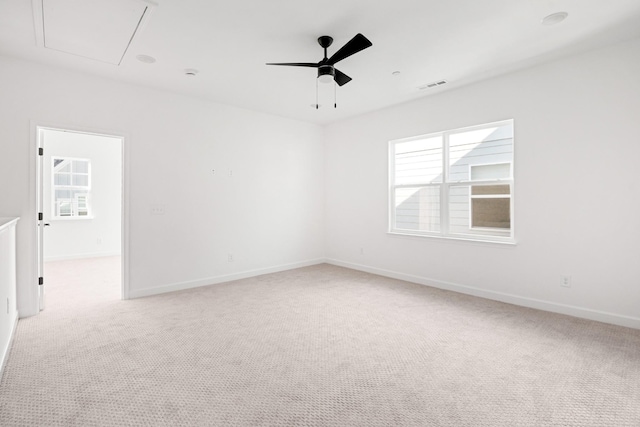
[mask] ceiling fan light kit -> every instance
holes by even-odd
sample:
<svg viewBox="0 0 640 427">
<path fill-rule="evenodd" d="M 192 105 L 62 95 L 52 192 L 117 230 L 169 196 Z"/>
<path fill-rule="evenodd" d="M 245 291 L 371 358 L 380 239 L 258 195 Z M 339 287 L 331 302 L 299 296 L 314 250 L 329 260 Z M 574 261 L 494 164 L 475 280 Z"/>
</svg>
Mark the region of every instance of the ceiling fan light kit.
<svg viewBox="0 0 640 427">
<path fill-rule="evenodd" d="M 335 69 L 334 67 L 327 65 L 323 65 L 325 66 L 320 66 L 318 69 L 318 80 L 322 83 L 331 83 L 335 78 Z"/>
<path fill-rule="evenodd" d="M 318 42 L 324 51 L 324 58 L 317 63 L 267 63 L 266 65 L 292 66 L 318 68 L 317 81 L 324 83 L 329 83 L 333 80 L 337 85 L 342 86 L 353 79 L 335 68 L 336 63 L 360 51 L 372 46 L 372 43 L 364 36 L 360 32 L 349 41 L 329 58 L 327 55 L 327 49 L 333 42 L 333 38 L 325 35 L 318 38 Z M 316 101 L 316 109 L 320 105 Z M 334 101 L 334 107 L 338 106 Z"/>
</svg>

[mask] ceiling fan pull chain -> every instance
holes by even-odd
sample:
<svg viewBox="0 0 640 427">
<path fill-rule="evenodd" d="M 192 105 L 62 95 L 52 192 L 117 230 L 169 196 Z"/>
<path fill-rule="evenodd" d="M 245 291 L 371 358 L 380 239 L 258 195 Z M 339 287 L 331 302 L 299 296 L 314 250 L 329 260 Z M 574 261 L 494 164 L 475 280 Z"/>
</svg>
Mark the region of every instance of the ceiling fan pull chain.
<svg viewBox="0 0 640 427">
<path fill-rule="evenodd" d="M 337 84 L 334 80 L 334 109 L 337 108 Z"/>
<path fill-rule="evenodd" d="M 317 110 L 319 108 L 318 99 L 318 79 L 316 79 L 316 104 L 315 106 Z"/>
</svg>

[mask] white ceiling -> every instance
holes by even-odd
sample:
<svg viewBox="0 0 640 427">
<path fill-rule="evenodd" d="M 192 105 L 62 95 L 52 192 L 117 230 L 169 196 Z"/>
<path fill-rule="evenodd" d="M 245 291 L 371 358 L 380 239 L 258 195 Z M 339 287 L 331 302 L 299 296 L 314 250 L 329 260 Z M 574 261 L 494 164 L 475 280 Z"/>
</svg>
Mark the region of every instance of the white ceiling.
<svg viewBox="0 0 640 427">
<path fill-rule="evenodd" d="M 118 65 L 43 47 L 42 2 L 48 7 L 67 7 L 68 11 L 57 16 L 63 23 L 66 12 L 69 24 L 86 21 L 87 3 L 99 8 L 112 0 L 0 0 L 0 54 L 57 66 L 127 82 L 171 91 L 227 104 L 315 123 L 324 124 L 413 99 L 434 94 L 489 77 L 614 42 L 640 36 L 640 0 L 378 0 L 247 0 L 225 1 L 199 0 L 117 0 L 137 9 L 141 3 L 153 6 L 141 24 Z M 374 45 L 337 64 L 337 68 L 354 79 L 336 90 L 338 109 L 333 108 L 333 85 L 320 85 L 320 109 L 311 108 L 316 98 L 316 69 L 310 68 L 265 66 L 265 62 L 319 62 L 323 52 L 316 40 L 321 35 L 331 35 L 335 42 L 329 49 L 329 56 L 358 32 L 363 33 Z M 116 28 L 123 23 L 109 12 L 98 16 L 102 21 L 82 28 Z M 558 11 L 568 11 L 568 19 L 554 26 L 541 25 L 542 17 Z M 94 42 L 96 52 L 105 47 L 83 35 L 78 35 L 90 53 Z M 444 79 L 449 83 L 433 89 L 418 90 L 419 86 Z M 135 58 L 141 54 L 157 58 L 154 64 L 142 63 Z M 184 70 L 190 68 L 200 70 L 196 77 L 185 76 Z"/>
</svg>

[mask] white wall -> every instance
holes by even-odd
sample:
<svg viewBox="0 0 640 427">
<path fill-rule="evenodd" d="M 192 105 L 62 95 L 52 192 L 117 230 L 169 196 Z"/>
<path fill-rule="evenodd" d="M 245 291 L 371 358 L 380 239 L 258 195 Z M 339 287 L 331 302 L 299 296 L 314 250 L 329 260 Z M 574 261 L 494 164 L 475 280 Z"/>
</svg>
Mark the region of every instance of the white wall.
<svg viewBox="0 0 640 427">
<path fill-rule="evenodd" d="M 121 251 L 121 186 L 122 170 L 121 139 L 97 135 L 51 130 L 43 130 L 44 159 L 43 170 L 44 220 L 52 226 L 45 228 L 44 251 L 44 261 L 92 257 L 119 255 Z M 91 165 L 91 218 L 53 219 L 52 192 L 52 157 L 62 157 L 88 159 Z"/>
<path fill-rule="evenodd" d="M 550 63 L 331 125 L 326 131 L 326 256 L 335 263 L 520 304 L 638 327 L 640 321 L 640 143 L 640 39 Z M 515 224 L 517 246 L 412 237 L 397 237 L 388 234 L 388 140 L 496 121 L 515 118 Z M 572 276 L 572 288 L 560 287 L 560 278 L 563 274 Z"/>
<path fill-rule="evenodd" d="M 17 322 L 16 301 L 16 218 L 0 218 L 0 377 L 1 377 Z"/>
<path fill-rule="evenodd" d="M 133 297 L 316 262 L 323 258 L 323 131 L 319 126 L 249 111 L 12 59 L 0 56 L 0 158 L 4 161 L 0 173 L 0 216 L 21 216 L 18 226 L 18 305 L 21 317 L 37 314 L 37 292 L 35 236 L 35 147 L 34 123 L 65 128 L 90 130 L 125 136 L 125 207 L 128 223 L 124 224 L 129 238 L 124 254 L 128 253 L 129 294 Z M 164 205 L 165 215 L 150 215 L 154 205 Z M 233 253 L 233 262 L 228 261 L 228 253 Z"/>
<path fill-rule="evenodd" d="M 324 128 L 309 124 L 0 57 L 0 159 L 0 216 L 18 216 L 18 305 L 21 316 L 36 314 L 35 229 L 35 146 L 34 123 L 125 135 L 125 187 L 131 296 L 138 296 L 316 262 L 326 257 L 333 262 L 513 302 L 640 327 L 640 220 L 639 176 L 640 136 L 640 40 L 634 40 L 340 122 Z M 392 139 L 500 120 L 515 118 L 515 205 L 517 246 L 391 236 L 387 234 L 387 142 Z M 560 274 L 572 275 L 573 288 L 560 287 Z M 164 207 L 165 215 L 151 215 L 152 207 Z"/>
</svg>

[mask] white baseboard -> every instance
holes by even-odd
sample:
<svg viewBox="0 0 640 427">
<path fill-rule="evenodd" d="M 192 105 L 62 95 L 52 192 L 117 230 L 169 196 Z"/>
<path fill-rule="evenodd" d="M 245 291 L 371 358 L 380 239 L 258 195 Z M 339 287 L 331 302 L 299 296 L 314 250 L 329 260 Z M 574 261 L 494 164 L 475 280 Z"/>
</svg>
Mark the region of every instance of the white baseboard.
<svg viewBox="0 0 640 427">
<path fill-rule="evenodd" d="M 11 330 L 10 336 L 2 353 L 0 361 L 0 380 L 3 374 L 5 365 L 8 359 L 9 353 L 11 349 L 17 326 L 19 318 L 19 314 L 16 310 L 16 313 Z"/>
<path fill-rule="evenodd" d="M 396 279 L 432 287 L 516 305 L 581 318 L 632 328 L 640 329 L 640 318 L 622 315 L 575 306 L 483 289 L 470 286 L 423 277 L 334 259 L 314 259 L 300 262 L 205 278 L 191 281 L 169 284 L 157 287 L 129 291 L 129 298 L 138 298 L 232 281 L 272 273 L 319 264 L 326 263 Z"/>
<path fill-rule="evenodd" d="M 253 277 L 261 275 L 283 271 L 314 265 L 325 263 L 325 259 L 310 260 L 270 267 L 259 269 L 249 270 L 230 274 L 211 277 L 190 281 L 164 285 L 163 286 L 133 290 L 129 290 L 129 299 L 138 298 L 171 292 L 216 284 L 237 280 Z"/>
<path fill-rule="evenodd" d="M 640 318 L 622 315 L 542 300 L 482 289 L 474 287 L 407 274 L 333 259 L 327 259 L 326 263 L 405 281 L 479 297 L 531 308 L 612 324 L 631 328 L 640 329 Z"/>
<path fill-rule="evenodd" d="M 115 252 L 104 252 L 86 253 L 66 255 L 47 257 L 44 258 L 44 262 L 48 262 L 70 260 L 76 259 L 93 258 L 115 256 L 121 256 L 120 250 Z"/>
</svg>

